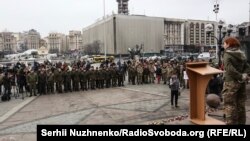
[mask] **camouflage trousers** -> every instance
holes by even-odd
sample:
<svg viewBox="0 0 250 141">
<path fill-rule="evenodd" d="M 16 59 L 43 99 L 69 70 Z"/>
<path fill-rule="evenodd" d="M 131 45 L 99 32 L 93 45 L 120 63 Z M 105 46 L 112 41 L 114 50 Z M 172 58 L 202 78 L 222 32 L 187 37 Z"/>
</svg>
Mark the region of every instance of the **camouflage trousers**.
<svg viewBox="0 0 250 141">
<path fill-rule="evenodd" d="M 225 116 L 225 121 L 227 125 L 245 124 L 246 122 L 246 111 L 245 107 L 246 97 L 246 84 L 244 83 L 240 83 L 232 81 L 230 82 L 224 82 L 223 91 L 222 90 L 223 95 L 224 109 Z"/>
<path fill-rule="evenodd" d="M 154 73 L 150 72 L 149 77 L 149 83 L 154 83 L 155 77 L 154 78 Z"/>
<path fill-rule="evenodd" d="M 139 85 L 143 83 L 142 79 L 143 75 L 142 73 L 138 73 L 137 78 L 137 84 Z"/>
</svg>

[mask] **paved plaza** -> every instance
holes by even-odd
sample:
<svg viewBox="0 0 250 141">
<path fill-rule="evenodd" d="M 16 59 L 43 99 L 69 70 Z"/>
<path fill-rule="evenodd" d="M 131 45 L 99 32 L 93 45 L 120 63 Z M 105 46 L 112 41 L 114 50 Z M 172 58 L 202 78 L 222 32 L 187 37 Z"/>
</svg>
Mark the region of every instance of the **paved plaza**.
<svg viewBox="0 0 250 141">
<path fill-rule="evenodd" d="M 32 141 L 36 140 L 36 125 L 41 124 L 62 124 L 85 125 L 89 124 L 94 125 L 114 124 L 117 125 L 132 125 L 136 124 L 143 125 L 147 125 L 155 122 L 159 122 L 178 116 L 187 115 L 189 110 L 189 90 L 183 90 L 179 100 L 179 108 L 172 108 L 170 102 L 170 91 L 167 85 L 159 84 L 150 84 L 146 85 L 137 85 L 135 86 L 129 85 L 119 88 L 112 88 L 92 91 L 47 95 L 22 99 L 13 99 L 9 102 L 0 102 L 0 141 L 6 138 L 14 138 L 18 141 Z M 250 103 L 248 99 L 247 106 L 247 113 L 248 115 L 247 124 L 250 124 Z M 180 122 L 173 122 L 168 124 L 192 124 L 186 119 Z M 216 111 L 213 116 L 220 118 L 222 111 Z M 250 85 L 248 85 L 248 96 L 250 91 Z"/>
</svg>

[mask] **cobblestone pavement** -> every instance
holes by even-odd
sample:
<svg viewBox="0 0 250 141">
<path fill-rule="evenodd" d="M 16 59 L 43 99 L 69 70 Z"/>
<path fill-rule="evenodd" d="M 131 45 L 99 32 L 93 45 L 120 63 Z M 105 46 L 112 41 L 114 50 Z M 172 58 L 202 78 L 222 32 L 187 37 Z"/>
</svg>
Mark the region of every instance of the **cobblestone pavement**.
<svg viewBox="0 0 250 141">
<path fill-rule="evenodd" d="M 4 122 L 0 122 L 0 139 L 10 138 L 14 138 L 18 141 L 32 141 L 36 140 L 36 125 L 45 124 L 74 124 L 78 125 L 95 124 L 148 124 L 153 121 L 157 121 L 178 116 L 184 114 L 188 114 L 189 100 L 189 91 L 184 89 L 179 99 L 179 108 L 172 108 L 170 102 L 170 92 L 168 86 L 161 84 L 151 84 L 147 85 L 133 86 L 129 85 L 125 87 L 83 92 L 79 92 L 62 94 L 46 95 L 32 98 L 32 100 L 28 98 L 23 100 L 19 99 L 4 103 L 0 103 L 0 117 L 4 116 L 8 111 L 23 104 L 23 107 L 19 109 L 12 115 L 6 118 Z M 250 124 L 250 108 L 249 99 L 247 103 L 248 117 L 247 123 Z M 188 120 L 183 122 L 173 122 L 176 124 L 188 124 Z M 215 114 L 222 115 L 222 111 L 219 111 Z M 23 103 L 27 101 L 25 105 Z M 7 109 L 2 109 L 3 107 Z"/>
</svg>

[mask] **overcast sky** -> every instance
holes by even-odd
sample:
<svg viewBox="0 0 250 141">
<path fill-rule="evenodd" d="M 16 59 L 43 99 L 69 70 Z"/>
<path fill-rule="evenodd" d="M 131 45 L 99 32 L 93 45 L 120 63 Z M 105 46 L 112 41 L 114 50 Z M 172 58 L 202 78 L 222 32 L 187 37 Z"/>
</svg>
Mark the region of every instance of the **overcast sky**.
<svg viewBox="0 0 250 141">
<path fill-rule="evenodd" d="M 31 29 L 36 29 L 43 37 L 47 36 L 49 32 L 58 32 L 68 34 L 68 30 L 79 30 L 93 23 L 104 15 L 103 0 L 0 0 L 0 31 L 22 32 Z M 215 0 L 129 0 L 129 6 L 130 14 L 138 14 L 140 15 L 145 14 L 148 16 L 153 16 L 171 18 L 193 19 L 206 20 L 215 20 L 215 14 L 213 11 Z M 226 21 L 226 23 L 239 24 L 246 21 L 249 21 L 249 0 L 219 0 L 220 8 L 218 19 L 222 19 Z M 106 14 L 117 13 L 117 4 L 116 0 L 106 0 Z"/>
</svg>

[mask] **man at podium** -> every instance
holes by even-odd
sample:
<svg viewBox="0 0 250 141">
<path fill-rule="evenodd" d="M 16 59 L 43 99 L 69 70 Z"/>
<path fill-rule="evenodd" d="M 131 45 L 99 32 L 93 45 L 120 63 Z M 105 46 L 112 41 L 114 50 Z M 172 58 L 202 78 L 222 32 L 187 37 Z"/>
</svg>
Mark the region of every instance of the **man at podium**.
<svg viewBox="0 0 250 141">
<path fill-rule="evenodd" d="M 225 71 L 224 76 L 224 84 L 222 93 L 224 98 L 223 97 L 224 103 L 224 110 L 226 118 L 225 120 L 226 124 L 230 125 L 233 124 L 245 124 L 246 122 L 246 112 L 245 108 L 246 96 L 246 81 L 248 78 L 248 74 L 250 74 L 250 67 L 248 63 L 247 65 L 247 61 L 245 55 L 240 49 L 240 43 L 237 39 L 232 37 L 229 37 L 224 40 L 224 47 L 225 51 L 223 61 L 224 59 L 224 67 Z"/>
</svg>

